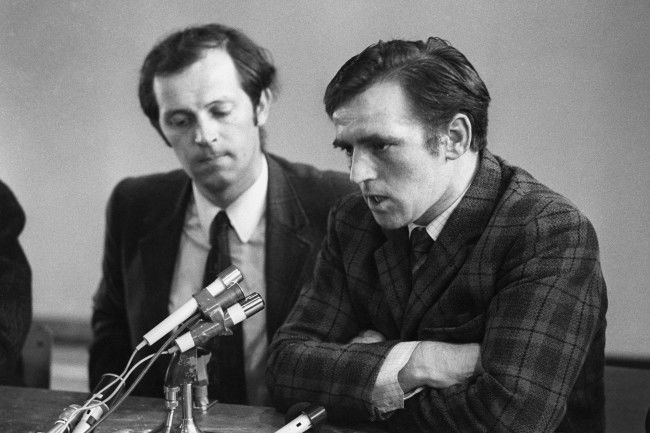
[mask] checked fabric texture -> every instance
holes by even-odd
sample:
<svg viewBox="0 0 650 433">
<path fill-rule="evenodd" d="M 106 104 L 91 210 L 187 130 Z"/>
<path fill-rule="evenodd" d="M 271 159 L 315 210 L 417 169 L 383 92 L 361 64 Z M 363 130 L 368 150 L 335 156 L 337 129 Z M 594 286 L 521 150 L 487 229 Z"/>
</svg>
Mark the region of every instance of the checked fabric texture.
<svg viewBox="0 0 650 433">
<path fill-rule="evenodd" d="M 222 403 L 241 404 L 247 404 L 245 375 L 244 370 L 243 339 L 241 322 L 232 328 L 233 336 L 215 337 L 207 343 L 206 347 L 212 354 L 207 366 L 207 370 L 209 382 L 208 389 L 208 395 Z M 228 238 L 228 233 L 231 226 L 227 214 L 221 210 L 215 217 L 210 228 L 210 239 L 211 249 L 207 257 L 204 278 L 204 287 L 213 282 L 219 273 L 231 265 Z"/>
<path fill-rule="evenodd" d="M 271 346 L 267 378 L 275 404 L 281 408 L 302 400 L 326 406 L 329 420 L 382 420 L 371 399 L 378 371 L 396 342 L 430 340 L 457 344 L 478 343 L 481 348 L 480 369 L 472 379 L 444 389 L 428 388 L 405 402 L 405 409 L 393 412 L 383 425 L 390 430 L 414 432 L 440 431 L 449 432 L 482 431 L 499 432 L 604 432 L 604 386 L 603 382 L 607 297 L 599 260 L 598 242 L 591 222 L 566 199 L 538 182 L 530 174 L 483 150 L 475 179 L 431 247 L 421 268 L 421 275 L 412 282 L 407 228 L 390 230 L 379 227 L 360 196 L 348 196 L 331 212 L 329 230 L 316 266 L 314 282 L 303 291 L 284 325 L 279 329 Z M 347 344 L 364 329 L 373 329 L 385 336 L 387 341 L 370 344 Z"/>
</svg>

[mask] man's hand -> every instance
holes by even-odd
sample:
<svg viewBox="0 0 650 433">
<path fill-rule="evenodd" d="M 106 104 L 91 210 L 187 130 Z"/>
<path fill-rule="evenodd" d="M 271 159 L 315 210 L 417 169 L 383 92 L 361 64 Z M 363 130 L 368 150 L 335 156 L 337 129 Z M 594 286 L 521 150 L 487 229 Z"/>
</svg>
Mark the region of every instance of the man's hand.
<svg viewBox="0 0 650 433">
<path fill-rule="evenodd" d="M 467 344 L 454 344 L 431 341 L 420 341 L 413 351 L 408 361 L 400 371 L 398 375 L 398 380 L 404 394 L 420 386 L 426 386 L 436 388 L 445 388 L 462 382 L 468 379 L 480 370 L 480 345 L 475 343 Z M 382 342 L 386 340 L 382 334 L 374 330 L 364 330 L 348 342 L 368 344 Z"/>
<path fill-rule="evenodd" d="M 374 330 L 364 330 L 357 336 L 352 339 L 349 343 L 362 343 L 366 344 L 382 342 L 386 340 L 384 336 L 380 333 Z"/>
<path fill-rule="evenodd" d="M 415 348 L 408 361 L 398 374 L 398 380 L 402 389 L 406 393 L 420 386 L 426 386 L 436 388 L 445 388 L 462 382 L 473 376 L 480 368 L 480 346 L 474 343 L 468 344 L 454 344 L 431 341 L 421 341 Z"/>
</svg>

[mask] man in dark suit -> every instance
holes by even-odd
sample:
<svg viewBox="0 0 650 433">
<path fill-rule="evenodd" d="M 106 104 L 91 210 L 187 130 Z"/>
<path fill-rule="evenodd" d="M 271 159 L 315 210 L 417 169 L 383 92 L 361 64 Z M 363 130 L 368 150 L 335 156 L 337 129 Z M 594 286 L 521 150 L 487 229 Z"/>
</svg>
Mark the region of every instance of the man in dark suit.
<svg viewBox="0 0 650 433">
<path fill-rule="evenodd" d="M 30 327 L 32 316 L 31 269 L 19 241 L 19 236 L 25 225 L 25 215 L 13 192 L 0 180 L 0 385 L 23 385 L 21 370 L 21 352 Z"/>
<path fill-rule="evenodd" d="M 309 166 L 289 162 L 264 150 L 263 126 L 268 117 L 275 84 L 275 70 L 266 51 L 237 30 L 211 23 L 173 33 L 155 46 L 147 56 L 141 69 L 139 91 L 141 106 L 153 125 L 176 154 L 184 170 L 127 179 L 119 183 L 113 192 L 108 205 L 102 280 L 95 295 L 92 321 L 94 336 L 90 351 L 89 371 L 91 387 L 95 387 L 105 373 L 120 373 L 143 335 L 205 285 L 204 274 L 210 250 L 221 246 L 209 236 L 214 222 L 225 210 L 228 254 L 231 263 L 240 269 L 248 286 L 266 300 L 266 309 L 244 322 L 242 340 L 238 350 L 243 351 L 243 360 L 229 369 L 242 370 L 243 380 L 238 383 L 224 383 L 239 373 L 228 371 L 209 371 L 211 397 L 223 402 L 265 404 L 268 400 L 264 376 L 268 342 L 291 308 L 303 284 L 312 274 L 316 253 L 324 236 L 328 209 L 334 201 L 354 188 L 344 174 L 319 171 Z M 166 360 L 153 367 L 134 393 L 162 397 Z"/>
<path fill-rule="evenodd" d="M 596 235 L 590 222 L 566 199 L 539 183 L 530 175 L 486 150 L 488 90 L 466 57 L 440 38 L 423 41 L 381 41 L 346 62 L 330 83 L 325 94 L 325 107 L 336 128 L 335 146 L 344 150 L 350 158 L 350 178 L 360 186 L 361 194 L 347 197 L 331 211 L 328 232 L 316 265 L 313 283 L 305 289 L 271 345 L 267 378 L 275 404 L 282 409 L 299 400 L 323 404 L 332 420 L 372 420 L 386 428 L 399 431 L 592 432 L 604 430 L 603 368 L 607 302 Z"/>
</svg>

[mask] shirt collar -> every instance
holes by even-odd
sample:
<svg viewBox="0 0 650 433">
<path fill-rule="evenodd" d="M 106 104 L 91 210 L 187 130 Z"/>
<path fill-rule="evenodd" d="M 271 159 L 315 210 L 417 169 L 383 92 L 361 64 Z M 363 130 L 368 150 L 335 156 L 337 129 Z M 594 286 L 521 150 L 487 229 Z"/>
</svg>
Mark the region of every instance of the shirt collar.
<svg viewBox="0 0 650 433">
<path fill-rule="evenodd" d="M 462 199 L 467 192 L 472 182 L 470 181 L 463 191 L 455 201 L 444 211 L 433 220 L 426 226 L 426 230 L 430 237 L 435 241 L 440 234 L 446 223 L 450 217 L 453 212 L 459 204 Z M 412 223 L 408 224 L 409 237 L 413 229 L 417 227 L 421 227 L 423 226 Z"/>
<path fill-rule="evenodd" d="M 264 215 L 266 206 L 266 196 L 268 184 L 268 165 L 265 157 L 263 160 L 262 169 L 260 174 L 253 184 L 225 209 L 231 224 L 235 232 L 242 243 L 246 243 L 250 238 L 261 219 Z M 218 212 L 223 209 L 216 206 L 211 202 L 199 191 L 194 182 L 192 182 L 192 189 L 196 204 L 199 219 L 204 232 L 209 240 L 209 231 L 211 223 Z"/>
</svg>

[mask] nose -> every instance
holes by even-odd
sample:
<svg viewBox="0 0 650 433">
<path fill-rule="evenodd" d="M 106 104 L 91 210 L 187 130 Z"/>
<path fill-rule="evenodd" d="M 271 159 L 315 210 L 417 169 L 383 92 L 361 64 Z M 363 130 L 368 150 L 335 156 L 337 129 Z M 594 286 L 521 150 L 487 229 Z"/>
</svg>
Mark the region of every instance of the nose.
<svg viewBox="0 0 650 433">
<path fill-rule="evenodd" d="M 371 156 L 360 147 L 356 147 L 353 151 L 350 163 L 350 180 L 355 183 L 360 184 L 368 180 L 373 180 L 376 176 L 376 172 L 373 161 Z"/>
<path fill-rule="evenodd" d="M 207 120 L 201 120 L 199 119 L 196 123 L 194 134 L 194 142 L 197 144 L 209 144 L 217 141 L 218 135 L 218 129 L 214 122 Z"/>
</svg>

